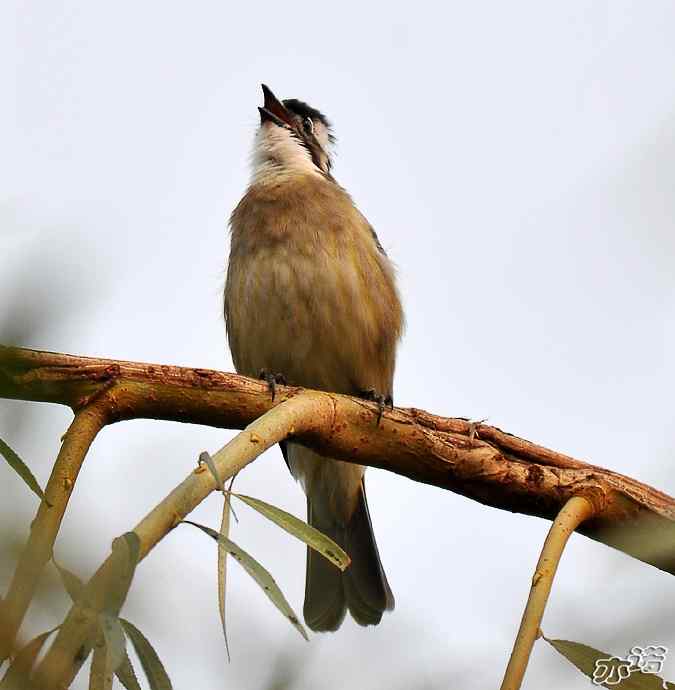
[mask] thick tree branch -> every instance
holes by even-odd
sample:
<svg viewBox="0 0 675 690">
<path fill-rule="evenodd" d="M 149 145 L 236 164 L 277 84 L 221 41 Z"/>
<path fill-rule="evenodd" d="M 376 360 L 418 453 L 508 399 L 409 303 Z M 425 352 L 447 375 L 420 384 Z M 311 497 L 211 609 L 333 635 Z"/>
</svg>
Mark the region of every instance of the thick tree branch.
<svg viewBox="0 0 675 690">
<path fill-rule="evenodd" d="M 336 394 L 316 392 L 317 399 L 329 401 L 334 413 L 329 420 L 318 414 L 302 432 L 295 432 L 294 439 L 331 457 L 386 469 L 422 482 L 448 489 L 491 506 L 553 520 L 570 498 L 581 494 L 593 504 L 595 516 L 582 525 L 579 531 L 675 575 L 675 499 L 633 479 L 541 447 L 490 426 L 456 418 L 442 418 L 414 408 L 386 411 L 378 427 L 376 406 L 365 401 Z M 68 404 L 76 411 L 100 395 L 106 404 L 110 422 L 136 418 L 163 419 L 241 429 L 276 405 L 297 395 L 300 389 L 280 386 L 273 403 L 264 383 L 243 377 L 209 370 L 80 357 L 0 346 L 0 397 Z"/>
</svg>

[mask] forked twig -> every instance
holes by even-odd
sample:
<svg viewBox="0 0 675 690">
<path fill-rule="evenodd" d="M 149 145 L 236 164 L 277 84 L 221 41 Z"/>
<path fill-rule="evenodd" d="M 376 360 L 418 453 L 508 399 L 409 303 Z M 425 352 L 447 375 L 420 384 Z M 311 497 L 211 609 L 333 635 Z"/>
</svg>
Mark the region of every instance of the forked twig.
<svg viewBox="0 0 675 690">
<path fill-rule="evenodd" d="M 314 423 L 317 415 L 332 414 L 331 406 L 324 403 L 325 398 L 309 391 L 299 394 L 273 408 L 242 431 L 212 457 L 218 476 L 225 482 L 266 450 L 295 431 L 302 431 L 306 425 Z M 90 652 L 94 630 L 91 622 L 83 621 L 74 604 L 67 615 L 54 642 L 35 672 L 33 686 L 42 690 L 60 690 L 70 685 Z M 140 540 L 140 559 L 144 558 L 155 545 L 214 490 L 218 490 L 216 478 L 203 466 L 199 466 L 148 514 L 133 530 Z M 102 604 L 110 561 L 109 557 L 99 568 L 86 586 L 87 600 L 94 610 Z"/>
</svg>

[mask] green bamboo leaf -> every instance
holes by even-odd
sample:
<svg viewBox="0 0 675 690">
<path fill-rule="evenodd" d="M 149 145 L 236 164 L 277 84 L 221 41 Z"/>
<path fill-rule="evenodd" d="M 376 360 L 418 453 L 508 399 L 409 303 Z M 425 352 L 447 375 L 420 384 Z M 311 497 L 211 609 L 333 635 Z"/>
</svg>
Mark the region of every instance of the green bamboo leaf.
<svg viewBox="0 0 675 690">
<path fill-rule="evenodd" d="M 80 578 L 57 562 L 52 556 L 52 561 L 59 574 L 62 583 L 72 601 L 75 602 L 80 598 L 84 591 L 84 585 Z"/>
<path fill-rule="evenodd" d="M 210 528 L 191 521 L 183 520 L 182 524 L 190 524 L 201 530 L 218 542 L 219 548 L 224 548 L 246 571 L 256 582 L 275 606 L 291 623 L 305 639 L 309 639 L 304 627 L 289 604 L 270 573 L 257 561 L 239 546 L 227 538 Z"/>
<path fill-rule="evenodd" d="M 550 645 L 589 678 L 599 687 L 615 687 L 624 690 L 675 690 L 675 685 L 666 682 L 652 672 L 661 669 L 649 667 L 646 672 L 635 666 L 630 655 L 624 658 L 614 656 L 581 643 L 565 640 L 553 640 L 543 637 Z"/>
<path fill-rule="evenodd" d="M 218 548 L 218 596 L 219 610 L 224 638 L 228 662 L 231 660 L 226 627 L 225 607 L 226 603 L 226 569 L 227 553 L 226 549 Z M 230 496 L 225 494 L 224 499 L 220 535 L 225 538 L 229 538 L 230 516 Z"/>
<path fill-rule="evenodd" d="M 104 611 L 116 617 L 121 609 L 129 590 L 140 555 L 140 540 L 134 532 L 128 532 L 114 540 L 112 545 L 111 562 L 104 602 Z"/>
<path fill-rule="evenodd" d="M 0 454 L 4 457 L 7 462 L 24 481 L 28 486 L 41 500 L 44 499 L 44 493 L 32 472 L 16 453 L 16 452 L 0 438 Z"/>
<path fill-rule="evenodd" d="M 30 687 L 30 675 L 36 659 L 48 637 L 60 627 L 58 626 L 50 630 L 39 635 L 26 644 L 19 652 L 14 659 L 0 683 L 0 690 L 24 690 Z"/>
<path fill-rule="evenodd" d="M 255 498 L 239 494 L 232 494 L 289 533 L 297 538 L 318 552 L 343 572 L 351 562 L 350 556 L 332 540 L 321 532 L 293 515 L 277 507 Z"/>
<path fill-rule="evenodd" d="M 110 657 L 110 670 L 112 674 L 121 666 L 125 659 L 126 655 L 126 640 L 119 618 L 108 613 L 101 613 L 98 618 L 99 627 L 103 635 L 108 653 Z"/>
<path fill-rule="evenodd" d="M 123 661 L 115 672 L 115 674 L 126 690 L 141 690 L 141 688 L 130 659 L 127 653 L 125 651 L 125 656 Z"/>
<path fill-rule="evenodd" d="M 172 690 L 172 686 L 169 678 L 157 654 L 151 644 L 138 628 L 125 619 L 120 619 L 123 629 L 130 640 L 140 660 L 147 679 L 150 685 L 151 690 Z"/>
</svg>

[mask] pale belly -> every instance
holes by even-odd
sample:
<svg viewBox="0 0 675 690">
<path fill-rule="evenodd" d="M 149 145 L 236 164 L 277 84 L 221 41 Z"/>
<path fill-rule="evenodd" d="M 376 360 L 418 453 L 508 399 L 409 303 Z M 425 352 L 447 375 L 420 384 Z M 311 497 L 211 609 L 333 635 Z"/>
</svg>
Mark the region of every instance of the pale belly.
<svg viewBox="0 0 675 690">
<path fill-rule="evenodd" d="M 237 370 L 249 376 L 257 376 L 261 370 L 283 374 L 290 384 L 338 392 L 354 393 L 381 385 L 383 362 L 378 362 L 374 344 L 378 337 L 377 301 L 372 299 L 358 271 L 347 259 L 337 260 L 324 257 L 295 255 L 276 247 L 261 249 L 241 266 L 234 266 L 228 279 L 230 304 L 229 331 L 230 344 Z"/>
</svg>

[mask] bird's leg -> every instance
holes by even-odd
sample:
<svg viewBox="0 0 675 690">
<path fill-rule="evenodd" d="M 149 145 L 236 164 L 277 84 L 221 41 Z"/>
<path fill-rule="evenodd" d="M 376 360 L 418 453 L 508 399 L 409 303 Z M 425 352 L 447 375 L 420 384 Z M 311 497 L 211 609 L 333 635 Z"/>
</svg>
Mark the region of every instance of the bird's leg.
<svg viewBox="0 0 675 690">
<path fill-rule="evenodd" d="M 284 375 L 280 373 L 272 373 L 262 368 L 259 373 L 259 379 L 266 381 L 270 392 L 272 401 L 274 401 L 276 392 L 276 385 L 287 385 L 287 381 Z"/>
<path fill-rule="evenodd" d="M 360 391 L 359 396 L 366 400 L 372 401 L 378 403 L 378 410 L 377 425 L 379 427 L 384 410 L 387 406 L 391 409 L 393 409 L 393 399 L 391 395 L 384 395 L 379 393 L 374 389 L 369 389 Z"/>
</svg>

